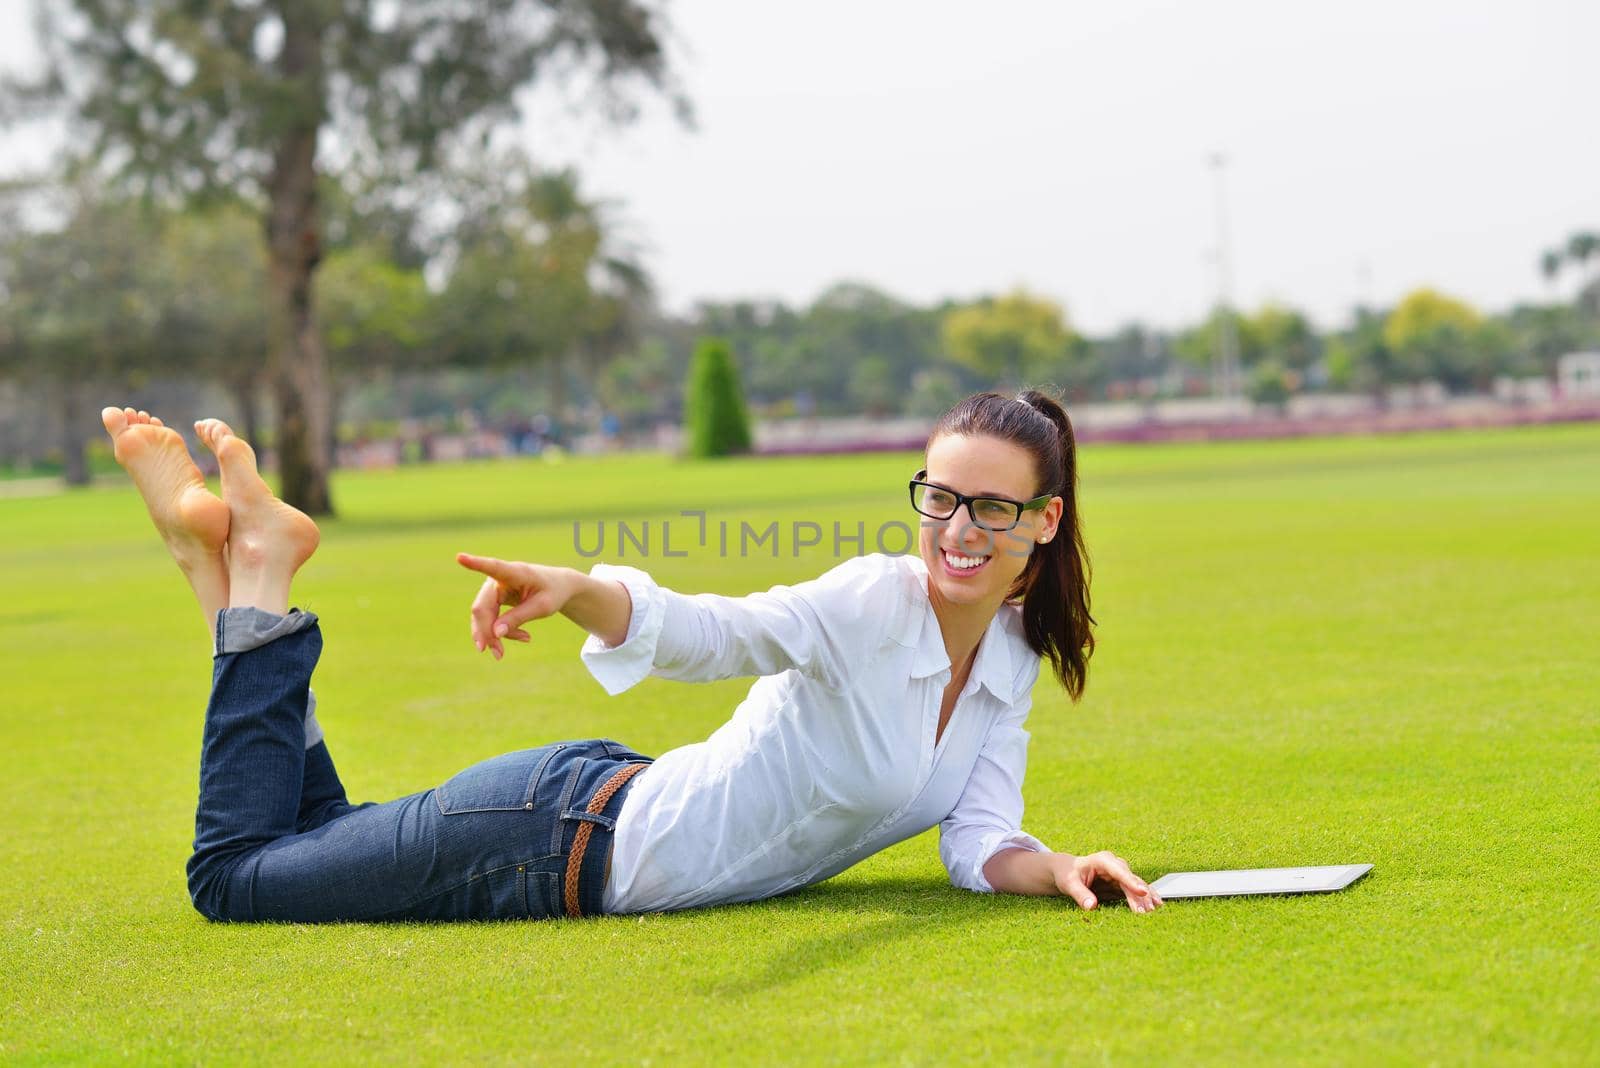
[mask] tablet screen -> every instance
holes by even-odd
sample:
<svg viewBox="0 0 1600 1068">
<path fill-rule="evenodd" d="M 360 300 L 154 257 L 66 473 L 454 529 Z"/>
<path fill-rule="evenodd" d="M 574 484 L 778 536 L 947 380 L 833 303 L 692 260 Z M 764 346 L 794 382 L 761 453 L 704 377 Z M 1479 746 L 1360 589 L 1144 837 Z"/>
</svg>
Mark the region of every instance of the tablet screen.
<svg viewBox="0 0 1600 1068">
<path fill-rule="evenodd" d="M 1344 888 L 1371 869 L 1371 864 L 1342 865 L 1168 873 L 1150 885 L 1164 898 L 1172 898 L 1256 894 L 1273 894 L 1330 891 Z"/>
</svg>

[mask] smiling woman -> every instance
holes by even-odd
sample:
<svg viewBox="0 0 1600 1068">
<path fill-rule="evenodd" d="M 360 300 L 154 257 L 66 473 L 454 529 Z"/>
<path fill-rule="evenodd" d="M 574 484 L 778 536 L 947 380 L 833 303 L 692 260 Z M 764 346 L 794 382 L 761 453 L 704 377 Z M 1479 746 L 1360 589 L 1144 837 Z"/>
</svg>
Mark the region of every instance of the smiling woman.
<svg viewBox="0 0 1600 1068">
<path fill-rule="evenodd" d="M 943 415 L 930 433 L 926 467 L 912 482 L 913 507 L 939 523 L 923 523 L 922 554 L 932 573 L 960 582 L 930 583 L 930 596 L 946 604 L 940 617 L 957 632 L 971 632 L 986 610 L 995 611 L 1001 603 L 1021 603 L 1029 647 L 1051 660 L 1056 676 L 1074 700 L 1082 696 L 1093 646 L 1087 555 L 1078 523 L 1076 449 L 1070 418 L 1055 400 L 1031 389 L 1012 401 L 993 393 L 974 394 Z"/>
<path fill-rule="evenodd" d="M 884 848 L 938 825 L 940 856 L 954 885 L 981 892 L 1066 895 L 1092 909 L 1096 878 L 1142 913 L 1162 901 L 1114 853 L 1057 854 L 1020 827 L 1031 695 L 1045 656 L 1074 700 L 1081 694 L 1091 646 L 1086 572 L 1076 518 L 1074 441 L 1065 411 L 1042 392 L 978 394 L 957 405 L 936 426 L 911 495 L 924 520 L 917 556 L 856 556 L 805 582 L 738 597 L 670 591 L 637 568 L 596 562 L 589 571 L 459 554 L 457 562 L 486 576 L 470 610 L 473 645 L 503 658 L 503 639 L 529 640 L 524 624 L 561 613 L 589 632 L 579 656 L 608 693 L 619 694 L 651 675 L 685 682 L 758 676 L 731 719 L 708 738 L 651 758 L 607 738 L 556 742 L 486 760 L 431 788 L 385 803 L 349 804 L 312 712 L 310 681 L 322 648 L 316 616 L 288 606 L 292 577 L 318 545 L 316 525 L 268 491 L 249 447 L 216 419 L 195 425 L 222 468 L 222 499 L 208 492 L 177 434 L 146 413 L 108 407 L 102 417 L 155 522 L 198 597 L 214 642 L 213 689 L 207 711 L 190 888 L 195 907 L 210 919 L 257 921 L 537 918 L 682 909 L 766 898 L 826 879 Z"/>
</svg>

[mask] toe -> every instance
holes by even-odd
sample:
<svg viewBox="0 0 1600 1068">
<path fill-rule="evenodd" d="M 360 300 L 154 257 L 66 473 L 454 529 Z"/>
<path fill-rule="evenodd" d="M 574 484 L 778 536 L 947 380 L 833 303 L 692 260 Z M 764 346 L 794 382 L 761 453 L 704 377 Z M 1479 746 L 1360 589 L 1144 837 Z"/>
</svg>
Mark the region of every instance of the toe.
<svg viewBox="0 0 1600 1068">
<path fill-rule="evenodd" d="M 158 427 L 166 426 L 159 417 L 152 416 L 150 420 L 152 424 Z"/>
<path fill-rule="evenodd" d="M 101 410 L 102 421 L 107 431 L 114 437 L 127 427 L 127 420 L 123 409 L 109 406 Z"/>
<path fill-rule="evenodd" d="M 200 421 L 197 425 L 200 436 L 210 450 L 214 453 L 218 453 L 227 438 L 233 436 L 232 432 L 228 425 L 219 419 L 210 417 Z"/>
<path fill-rule="evenodd" d="M 130 407 L 124 407 L 123 410 L 126 420 L 129 425 L 135 425 L 140 422 L 137 411 Z"/>
</svg>

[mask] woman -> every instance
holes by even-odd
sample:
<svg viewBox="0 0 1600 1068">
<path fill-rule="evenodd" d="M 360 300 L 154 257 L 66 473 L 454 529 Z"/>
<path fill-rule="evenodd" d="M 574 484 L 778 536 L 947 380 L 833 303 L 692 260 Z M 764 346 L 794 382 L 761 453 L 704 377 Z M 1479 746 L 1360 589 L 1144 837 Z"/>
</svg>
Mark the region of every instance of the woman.
<svg viewBox="0 0 1600 1068">
<path fill-rule="evenodd" d="M 107 407 L 102 419 L 214 633 L 214 677 L 203 742 L 196 838 L 187 873 L 194 906 L 211 920 L 282 921 L 529 918 L 670 910 L 770 897 L 829 877 L 887 846 L 939 824 L 941 856 L 955 885 L 981 891 L 1067 895 L 1084 908 L 1096 907 L 1095 880 L 1143 913 L 1162 900 L 1113 853 L 1056 854 L 1019 827 L 1028 709 L 1042 654 L 1073 699 L 1081 695 L 1093 641 L 1075 500 L 1075 445 L 1066 412 L 1032 389 L 1012 400 L 987 392 L 962 401 L 936 424 L 910 495 L 922 519 L 918 556 L 868 555 L 847 559 L 815 579 L 738 598 L 665 590 L 640 569 L 597 563 L 589 572 L 459 554 L 459 563 L 487 575 L 470 611 L 474 646 L 501 659 L 504 639 L 530 640 L 523 624 L 561 612 L 589 632 L 580 658 L 613 695 L 648 675 L 690 681 L 760 675 L 732 718 L 706 740 L 650 759 L 609 738 L 558 742 L 485 760 L 434 788 L 382 804 L 349 804 L 316 722 L 309 682 L 322 645 L 315 615 L 289 607 L 290 581 L 319 542 L 313 521 L 270 494 L 249 447 L 217 419 L 195 424 L 222 469 L 222 498 L 210 494 L 178 435 L 144 412 Z"/>
</svg>

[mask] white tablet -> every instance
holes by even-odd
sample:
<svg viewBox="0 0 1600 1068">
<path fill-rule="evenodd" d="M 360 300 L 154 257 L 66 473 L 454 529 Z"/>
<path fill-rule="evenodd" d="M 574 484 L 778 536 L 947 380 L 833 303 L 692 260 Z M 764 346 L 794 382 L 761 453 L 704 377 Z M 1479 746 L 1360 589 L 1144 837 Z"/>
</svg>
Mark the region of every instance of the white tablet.
<svg viewBox="0 0 1600 1068">
<path fill-rule="evenodd" d="M 1149 885 L 1165 900 L 1214 896 L 1324 892 L 1342 890 L 1372 869 L 1372 864 L 1250 869 L 1168 873 Z"/>
</svg>

